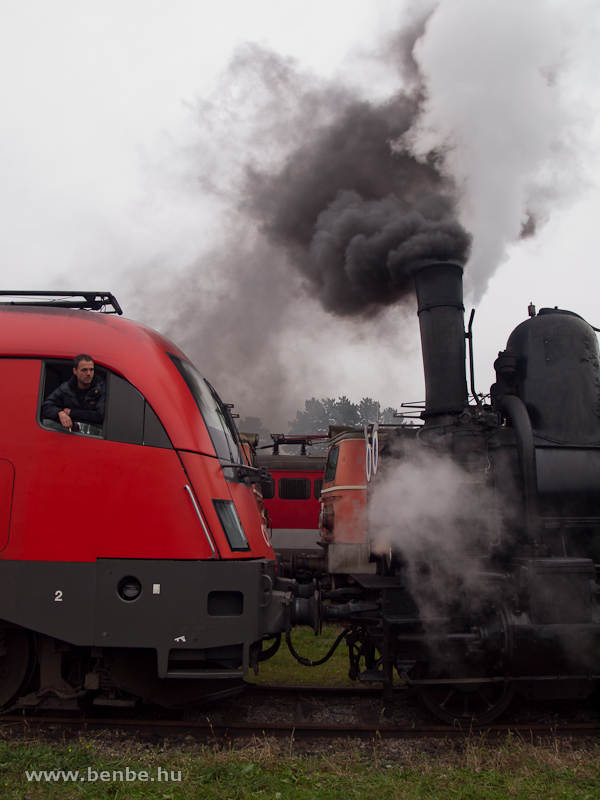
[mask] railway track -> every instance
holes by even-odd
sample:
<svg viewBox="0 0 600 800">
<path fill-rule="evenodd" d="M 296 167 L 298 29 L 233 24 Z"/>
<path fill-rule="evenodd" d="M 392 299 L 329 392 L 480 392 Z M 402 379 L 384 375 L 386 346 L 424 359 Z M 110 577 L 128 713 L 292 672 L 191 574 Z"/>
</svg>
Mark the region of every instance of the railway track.
<svg viewBox="0 0 600 800">
<path fill-rule="evenodd" d="M 501 718 L 496 724 L 460 726 L 443 725 L 431 720 L 406 692 L 399 692 L 399 698 L 390 709 L 383 708 L 380 691 L 368 688 L 274 687 L 258 686 L 243 694 L 202 708 L 156 716 L 156 710 L 146 708 L 134 718 L 112 713 L 97 713 L 93 709 L 74 717 L 71 712 L 64 716 L 51 712 L 35 712 L 0 717 L 0 735 L 6 736 L 21 732 L 72 733 L 105 730 L 143 738 L 177 738 L 214 741 L 266 736 L 292 738 L 412 738 L 501 737 L 511 733 L 525 738 L 554 736 L 593 737 L 600 735 L 600 715 L 582 705 L 574 708 L 570 702 L 570 717 L 565 706 L 529 705 Z"/>
<path fill-rule="evenodd" d="M 257 725 L 241 721 L 224 723 L 167 721 L 163 720 L 125 720 L 54 718 L 28 720 L 14 718 L 3 720 L 0 729 L 4 734 L 9 727 L 13 732 L 17 729 L 28 732 L 76 733 L 105 730 L 119 731 L 130 736 L 148 738 L 192 738 L 199 741 L 214 740 L 230 741 L 235 739 L 273 736 L 284 738 L 387 738 L 406 739 L 431 738 L 502 737 L 512 733 L 524 738 L 557 736 L 576 737 L 597 737 L 600 733 L 600 725 L 588 723 L 567 723 L 554 726 L 546 724 L 529 724 L 474 726 L 467 730 L 444 725 L 404 726 L 391 725 L 386 727 L 369 724 L 353 725 L 320 724 L 300 722 L 294 724 L 284 723 L 272 723 Z"/>
</svg>

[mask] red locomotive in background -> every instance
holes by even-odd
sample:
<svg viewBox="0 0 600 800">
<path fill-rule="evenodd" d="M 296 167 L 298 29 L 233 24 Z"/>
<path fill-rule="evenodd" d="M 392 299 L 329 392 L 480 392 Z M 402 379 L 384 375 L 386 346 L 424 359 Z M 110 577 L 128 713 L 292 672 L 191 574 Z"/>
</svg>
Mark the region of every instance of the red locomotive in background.
<svg viewBox="0 0 600 800">
<path fill-rule="evenodd" d="M 268 515 L 272 546 L 282 558 L 287 574 L 296 577 L 312 576 L 323 572 L 325 567 L 318 526 L 321 503 L 321 492 L 326 455 L 322 453 L 310 453 L 306 450 L 315 442 L 329 439 L 328 434 L 303 435 L 293 434 L 272 434 L 272 453 L 258 452 L 255 463 L 269 472 L 271 478 L 261 483 L 262 501 Z M 281 447 L 300 447 L 300 453 L 281 453 Z"/>
<path fill-rule="evenodd" d="M 19 298 L 0 304 L 0 372 L 2 381 L 0 428 L 0 705 L 68 707 L 86 697 L 100 704 L 121 704 L 136 696 L 168 705 L 232 689 L 259 662 L 263 638 L 280 632 L 299 618 L 302 598 L 292 598 L 289 585 L 276 574 L 276 561 L 250 485 L 265 475 L 245 462 L 230 412 L 180 349 L 148 327 L 123 319 L 113 295 L 18 292 Z M 64 428 L 43 418 L 42 405 L 49 394 L 72 375 L 72 358 L 79 353 L 89 353 L 106 388 L 105 416 L 100 428 Z"/>
</svg>

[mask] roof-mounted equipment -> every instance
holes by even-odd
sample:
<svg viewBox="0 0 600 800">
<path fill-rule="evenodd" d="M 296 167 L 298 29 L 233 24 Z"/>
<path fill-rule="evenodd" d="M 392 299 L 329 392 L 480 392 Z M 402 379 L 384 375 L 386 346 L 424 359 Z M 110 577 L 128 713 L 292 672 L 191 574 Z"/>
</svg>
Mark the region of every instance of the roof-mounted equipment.
<svg viewBox="0 0 600 800">
<path fill-rule="evenodd" d="M 313 441 L 329 439 L 329 434 L 270 434 L 273 441 L 272 445 L 263 446 L 257 449 L 263 449 L 272 448 L 273 455 L 279 455 L 279 447 L 282 445 L 301 445 L 301 455 L 306 455 L 306 448 L 312 445 Z"/>
<path fill-rule="evenodd" d="M 14 299 L 8 300 L 0 300 L 0 305 L 7 305 L 55 307 L 95 311 L 110 314 L 122 315 L 122 309 L 114 296 L 108 292 L 84 292 L 34 291 L 30 290 L 18 291 L 0 290 L 0 298 L 10 297 Z"/>
</svg>

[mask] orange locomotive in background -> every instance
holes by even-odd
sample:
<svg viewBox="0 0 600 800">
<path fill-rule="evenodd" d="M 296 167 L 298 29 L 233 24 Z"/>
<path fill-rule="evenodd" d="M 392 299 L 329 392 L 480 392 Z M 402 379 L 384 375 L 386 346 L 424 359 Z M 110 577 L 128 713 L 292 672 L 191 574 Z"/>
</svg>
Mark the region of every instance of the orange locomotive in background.
<svg viewBox="0 0 600 800">
<path fill-rule="evenodd" d="M 326 553 L 326 571 L 331 574 L 335 584 L 335 576 L 356 572 L 375 572 L 375 564 L 370 562 L 366 531 L 367 527 L 367 492 L 366 459 L 367 451 L 364 432 L 360 430 L 345 430 L 336 434 L 334 429 L 324 474 L 322 494 L 322 508 L 320 522 L 321 541 Z"/>
<path fill-rule="evenodd" d="M 378 562 L 382 563 L 380 546 L 376 554 L 372 550 L 368 519 L 369 491 L 377 482 L 377 476 L 381 455 L 386 453 L 400 431 L 403 438 L 412 437 L 416 434 L 417 426 L 405 422 L 394 425 L 373 423 L 362 429 L 331 427 L 330 432 L 332 439 L 328 452 L 323 484 L 320 523 L 321 542 L 325 552 L 324 571 L 331 575 L 333 585 L 345 582 L 347 576 L 353 573 L 375 574 Z"/>
</svg>

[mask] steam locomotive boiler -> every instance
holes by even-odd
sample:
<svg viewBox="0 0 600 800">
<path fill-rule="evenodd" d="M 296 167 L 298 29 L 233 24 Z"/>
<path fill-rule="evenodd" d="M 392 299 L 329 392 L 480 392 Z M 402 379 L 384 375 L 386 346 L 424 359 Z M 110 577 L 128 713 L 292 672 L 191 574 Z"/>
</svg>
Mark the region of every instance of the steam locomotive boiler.
<svg viewBox="0 0 600 800">
<path fill-rule="evenodd" d="M 339 578 L 322 613 L 348 622 L 351 675 L 364 681 L 380 682 L 391 695 L 395 673 L 411 686 L 429 709 L 442 720 L 487 723 L 504 710 L 515 693 L 537 698 L 576 698 L 590 695 L 600 681 L 600 373 L 597 338 L 592 327 L 577 314 L 556 308 L 540 310 L 516 328 L 495 363 L 497 377 L 487 402 L 474 394 L 470 403 L 466 377 L 462 265 L 451 263 L 424 264 L 414 271 L 427 396 L 418 426 L 379 427 L 375 422 L 363 433 L 346 431 L 330 444 L 322 492 L 321 537 L 331 570 Z M 353 492 L 360 513 L 347 511 Z"/>
<path fill-rule="evenodd" d="M 105 293 L 4 292 L 0 309 L 0 561 L 0 708 L 74 708 L 82 704 L 131 705 L 140 699 L 170 707 L 239 690 L 248 671 L 265 658 L 262 642 L 300 619 L 304 602 L 277 573 L 276 561 L 251 486 L 265 475 L 246 463 L 229 409 L 176 345 L 149 328 L 120 317 L 121 310 L 113 296 Z M 74 379 L 73 358 L 77 353 L 90 354 L 105 391 L 105 410 L 94 424 L 79 421 L 67 428 L 45 416 L 45 400 L 66 381 Z"/>
</svg>

